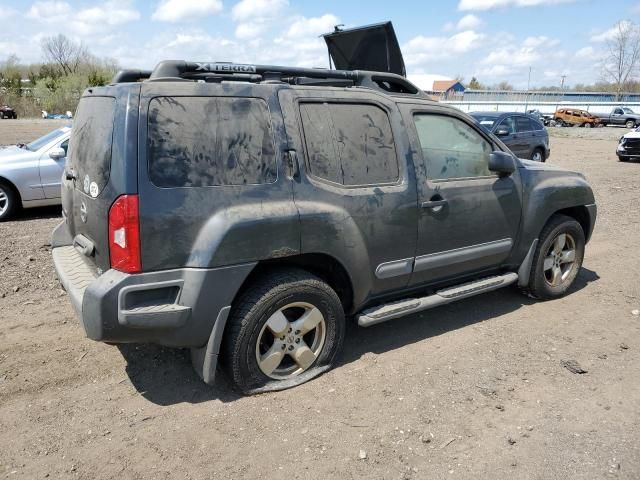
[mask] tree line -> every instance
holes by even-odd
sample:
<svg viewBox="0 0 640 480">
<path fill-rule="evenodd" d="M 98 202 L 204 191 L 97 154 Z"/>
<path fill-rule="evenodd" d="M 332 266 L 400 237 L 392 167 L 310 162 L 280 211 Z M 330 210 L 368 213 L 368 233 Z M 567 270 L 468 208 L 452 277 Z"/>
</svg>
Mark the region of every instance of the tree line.
<svg viewBox="0 0 640 480">
<path fill-rule="evenodd" d="M 74 41 L 59 33 L 58 35 L 44 38 L 41 43 L 42 63 L 24 64 L 14 53 L 0 63 L 0 103 L 10 105 L 17 110 L 19 116 L 28 117 L 39 116 L 42 110 L 49 112 L 62 113 L 75 110 L 82 92 L 88 87 L 106 85 L 120 68 L 115 60 L 107 58 L 100 58 L 92 54 L 84 43 Z"/>
</svg>

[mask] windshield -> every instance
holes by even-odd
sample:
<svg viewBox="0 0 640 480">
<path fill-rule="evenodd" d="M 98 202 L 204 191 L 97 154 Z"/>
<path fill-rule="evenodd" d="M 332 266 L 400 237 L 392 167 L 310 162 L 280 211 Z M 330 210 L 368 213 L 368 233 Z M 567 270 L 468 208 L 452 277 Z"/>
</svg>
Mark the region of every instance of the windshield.
<svg viewBox="0 0 640 480">
<path fill-rule="evenodd" d="M 55 130 L 41 137 L 26 145 L 25 146 L 26 149 L 34 152 L 39 150 L 46 145 L 66 133 L 69 129 L 69 127 L 63 127 Z"/>
<path fill-rule="evenodd" d="M 622 109 L 625 114 L 634 114 L 634 111 L 632 109 L 628 108 L 624 108 Z"/>
</svg>

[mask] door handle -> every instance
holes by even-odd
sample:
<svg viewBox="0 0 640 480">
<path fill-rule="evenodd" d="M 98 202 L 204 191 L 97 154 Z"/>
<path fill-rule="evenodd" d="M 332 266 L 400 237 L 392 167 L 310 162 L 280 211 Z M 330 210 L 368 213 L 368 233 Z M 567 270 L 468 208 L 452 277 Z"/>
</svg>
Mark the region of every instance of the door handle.
<svg viewBox="0 0 640 480">
<path fill-rule="evenodd" d="M 432 200 L 424 202 L 421 203 L 422 208 L 433 209 L 440 208 L 446 205 L 447 205 L 448 201 L 445 199 L 438 199 L 436 200 Z"/>
<path fill-rule="evenodd" d="M 66 180 L 75 180 L 77 179 L 77 175 L 75 171 L 72 169 L 68 169 L 70 170 L 65 169 L 64 171 Z"/>
<path fill-rule="evenodd" d="M 289 179 L 295 180 L 299 180 L 299 164 L 296 150 L 286 150 L 285 153 L 285 159 L 287 171 L 287 175 Z"/>
</svg>

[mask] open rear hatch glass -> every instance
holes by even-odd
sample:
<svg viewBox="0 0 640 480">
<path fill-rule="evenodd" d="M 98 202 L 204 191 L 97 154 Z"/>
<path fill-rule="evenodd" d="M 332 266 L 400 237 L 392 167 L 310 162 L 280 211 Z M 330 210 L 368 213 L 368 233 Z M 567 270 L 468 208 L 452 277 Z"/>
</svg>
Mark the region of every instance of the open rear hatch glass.
<svg viewBox="0 0 640 480">
<path fill-rule="evenodd" d="M 405 65 L 398 41 L 391 22 L 382 23 L 346 30 L 338 30 L 332 33 L 323 35 L 331 58 L 337 70 L 363 70 L 394 73 L 406 77 Z"/>
</svg>

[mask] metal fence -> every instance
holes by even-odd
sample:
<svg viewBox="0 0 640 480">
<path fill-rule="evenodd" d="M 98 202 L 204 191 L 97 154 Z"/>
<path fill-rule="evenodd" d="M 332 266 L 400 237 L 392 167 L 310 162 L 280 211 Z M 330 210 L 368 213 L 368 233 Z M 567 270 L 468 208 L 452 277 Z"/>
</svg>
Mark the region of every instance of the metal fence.
<svg viewBox="0 0 640 480">
<path fill-rule="evenodd" d="M 535 109 L 545 114 L 553 114 L 557 108 L 562 107 L 572 108 L 586 110 L 593 113 L 603 114 L 608 113 L 614 108 L 620 106 L 625 106 L 630 108 L 640 114 L 640 101 L 636 102 L 575 102 L 564 101 L 548 102 L 532 101 L 527 99 L 520 101 L 476 101 L 444 100 L 440 102 L 454 106 L 465 112 L 490 111 L 511 112 L 524 112 Z"/>
<path fill-rule="evenodd" d="M 574 102 L 586 104 L 599 103 L 616 102 L 616 97 L 614 93 L 608 92 L 586 92 L 564 91 L 522 91 L 500 90 L 496 91 L 486 90 L 465 90 L 462 98 L 450 98 L 450 100 L 475 101 L 538 103 L 557 102 Z M 618 102 L 623 104 L 640 102 L 640 93 L 622 93 Z"/>
</svg>

